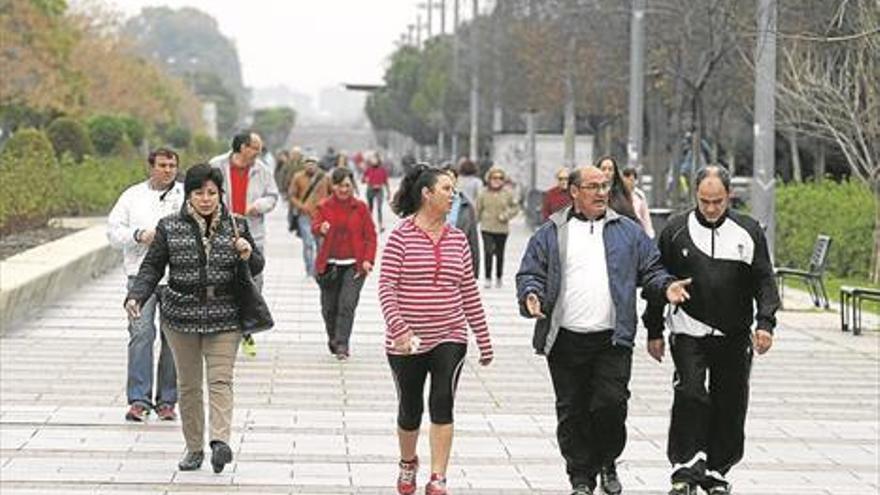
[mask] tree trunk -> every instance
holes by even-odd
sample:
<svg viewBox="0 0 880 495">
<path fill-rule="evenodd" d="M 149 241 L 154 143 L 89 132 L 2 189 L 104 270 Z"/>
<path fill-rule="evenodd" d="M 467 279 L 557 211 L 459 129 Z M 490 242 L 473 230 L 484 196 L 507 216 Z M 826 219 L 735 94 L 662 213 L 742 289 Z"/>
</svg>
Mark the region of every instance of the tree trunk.
<svg viewBox="0 0 880 495">
<path fill-rule="evenodd" d="M 802 183 L 803 181 L 802 164 L 799 155 L 799 149 L 796 130 L 792 129 L 787 132 L 790 148 L 792 168 L 792 180 L 796 183 Z"/>
<path fill-rule="evenodd" d="M 650 100 L 648 116 L 649 120 L 648 131 L 648 142 L 652 177 L 651 198 L 651 204 L 656 207 L 666 206 L 666 165 L 671 161 L 664 151 L 669 135 L 669 128 L 666 116 L 666 109 L 662 101 L 658 98 Z"/>
<path fill-rule="evenodd" d="M 826 146 L 824 141 L 820 139 L 816 139 L 816 156 L 814 172 L 814 180 L 818 182 L 824 180 L 826 171 Z"/>
</svg>

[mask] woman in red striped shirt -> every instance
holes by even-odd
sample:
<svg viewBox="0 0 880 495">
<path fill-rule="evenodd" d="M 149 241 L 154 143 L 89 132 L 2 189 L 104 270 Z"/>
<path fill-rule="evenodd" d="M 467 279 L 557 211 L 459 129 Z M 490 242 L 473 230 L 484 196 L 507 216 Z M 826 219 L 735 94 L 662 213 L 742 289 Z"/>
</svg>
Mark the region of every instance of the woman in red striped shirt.
<svg viewBox="0 0 880 495">
<path fill-rule="evenodd" d="M 416 167 L 404 178 L 393 202 L 394 212 L 405 219 L 390 233 L 382 257 L 379 284 L 379 298 L 386 325 L 386 350 L 398 393 L 398 435 L 401 457 L 397 488 L 399 494 L 408 495 L 415 493 L 418 464 L 416 449 L 423 410 L 423 390 L 427 375 L 432 375 L 429 400 L 431 459 L 431 478 L 425 490 L 426 495 L 447 495 L 445 478 L 453 434 L 453 402 L 467 347 L 468 325 L 475 334 L 482 365 L 487 365 L 493 360 L 493 352 L 484 312 L 474 276 L 470 250 L 465 233 L 446 224 L 446 217 L 451 207 L 454 190 L 452 178 L 444 171 L 421 165 Z"/>
</svg>

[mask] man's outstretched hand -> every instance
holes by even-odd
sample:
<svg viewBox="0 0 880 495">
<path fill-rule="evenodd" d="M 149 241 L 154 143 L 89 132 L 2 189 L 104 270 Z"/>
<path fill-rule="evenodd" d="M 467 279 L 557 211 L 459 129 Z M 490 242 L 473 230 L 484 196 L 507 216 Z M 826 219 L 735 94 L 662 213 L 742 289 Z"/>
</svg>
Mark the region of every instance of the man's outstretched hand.
<svg viewBox="0 0 880 495">
<path fill-rule="evenodd" d="M 669 303 L 678 305 L 683 303 L 690 299 L 688 288 L 692 282 L 692 278 L 686 278 L 688 279 L 678 280 L 670 284 L 666 290 L 666 298 Z"/>
</svg>

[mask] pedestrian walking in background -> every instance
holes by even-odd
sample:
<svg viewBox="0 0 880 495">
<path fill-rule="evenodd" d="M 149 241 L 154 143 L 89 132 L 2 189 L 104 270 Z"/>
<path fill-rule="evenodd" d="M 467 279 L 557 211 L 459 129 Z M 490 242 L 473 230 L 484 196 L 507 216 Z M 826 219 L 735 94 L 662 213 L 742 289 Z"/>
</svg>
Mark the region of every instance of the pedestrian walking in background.
<svg viewBox="0 0 880 495">
<path fill-rule="evenodd" d="M 636 185 L 638 177 L 638 171 L 633 167 L 627 167 L 622 171 L 622 176 L 625 187 L 631 196 L 635 213 L 640 223 L 649 237 L 653 239 L 655 237 L 655 233 L 650 215 L 646 194 Z"/>
<path fill-rule="evenodd" d="M 385 197 L 390 198 L 389 173 L 383 165 L 377 152 L 367 158 L 367 166 L 364 172 L 362 180 L 366 185 L 366 195 L 371 215 L 375 208 L 377 221 L 380 231 L 384 232 L 383 215 L 383 205 Z"/>
<path fill-rule="evenodd" d="M 161 328 L 172 349 L 177 370 L 181 420 L 187 451 L 178 465 L 180 470 L 194 470 L 200 468 L 204 458 L 204 432 L 203 373 L 206 373 L 210 414 L 209 444 L 212 450 L 211 463 L 215 473 L 220 473 L 233 457 L 229 444 L 233 404 L 233 370 L 241 333 L 239 318 L 240 307 L 235 292 L 238 258 L 247 260 L 252 273 L 258 274 L 263 270 L 264 260 L 249 230 L 247 221 L 234 219 L 221 200 L 224 192 L 222 172 L 206 163 L 188 169 L 184 182 L 185 203 L 178 213 L 164 218 L 158 222 L 155 236 L 126 297 L 125 308 L 130 318 L 141 318 L 145 304 L 168 268 L 168 284 L 161 294 Z M 241 237 L 236 236 L 235 220 Z"/>
<path fill-rule="evenodd" d="M 112 246 L 123 251 L 123 266 L 127 279 L 127 290 L 131 288 L 139 267 L 155 237 L 157 224 L 162 217 L 178 212 L 184 201 L 183 185 L 176 181 L 179 168 L 179 158 L 176 152 L 166 148 L 159 148 L 148 155 L 149 179 L 130 187 L 119 198 L 108 216 L 107 236 Z M 164 335 L 159 331 L 160 351 L 157 365 L 155 389 L 153 380 L 154 344 L 157 334 L 156 322 L 157 294 L 152 292 L 143 302 L 141 316 L 128 321 L 129 341 L 128 345 L 126 394 L 129 407 L 125 415 L 125 420 L 143 422 L 151 410 L 155 409 L 159 418 L 163 420 L 175 420 L 177 397 L 176 371 L 171 350 Z M 160 281 L 157 293 L 162 291 L 167 280 L 163 277 Z"/>
<path fill-rule="evenodd" d="M 234 135 L 230 152 L 213 158 L 209 162 L 211 166 L 221 171 L 224 182 L 227 186 L 225 203 L 232 214 L 240 215 L 246 218 L 257 249 L 265 254 L 265 215 L 274 209 L 280 196 L 272 170 L 259 158 L 263 150 L 262 140 L 258 134 L 252 131 L 246 130 Z M 245 354 L 252 357 L 257 353 L 253 337 L 249 334 L 245 334 L 242 341 Z M 258 288 L 262 290 L 264 276 L 260 274 L 253 277 Z"/>
<path fill-rule="evenodd" d="M 561 209 L 571 204 L 571 196 L 568 190 L 568 186 L 569 170 L 564 167 L 556 171 L 556 177 L 557 183 L 545 192 L 542 203 L 542 221 L 547 221 L 552 214 Z"/>
<path fill-rule="evenodd" d="M 325 174 L 319 167 L 317 157 L 309 156 L 304 161 L 305 168 L 294 175 L 290 183 L 288 194 L 289 201 L 296 214 L 297 232 L 303 243 L 303 259 L 307 278 L 312 278 L 316 277 L 315 264 L 315 258 L 317 250 L 317 242 L 312 232 L 312 218 L 319 202 L 328 195 L 324 182 Z"/>
<path fill-rule="evenodd" d="M 474 162 L 466 158 L 462 158 L 458 164 L 458 171 L 459 175 L 457 183 L 457 189 L 465 194 L 472 205 L 475 205 L 479 195 L 484 186 L 482 178 L 478 174 L 477 166 Z"/>
<path fill-rule="evenodd" d="M 280 193 L 287 205 L 288 211 L 288 232 L 297 232 L 296 210 L 290 202 L 289 193 L 291 181 L 295 175 L 297 173 L 305 168 L 304 159 L 301 148 L 295 145 L 291 150 L 288 156 L 288 160 L 281 170 L 280 177 L 276 173 L 276 179 Z"/>
<path fill-rule="evenodd" d="M 658 250 L 638 224 L 607 207 L 610 182 L 597 167 L 583 167 L 570 172 L 569 185 L 573 205 L 555 213 L 531 236 L 516 277 L 520 313 L 527 318 L 536 318 L 533 345 L 537 353 L 546 356 L 556 397 L 557 437 L 574 495 L 592 495 L 598 481 L 604 494 L 619 494 L 623 490 L 616 471 L 616 461 L 624 449 L 627 435 L 626 424 L 633 346 L 636 330 L 636 288 L 640 285 L 648 298 L 666 298 L 675 304 L 687 299 L 686 281 L 675 282 L 662 267 Z"/>
<path fill-rule="evenodd" d="M 317 279 L 321 292 L 321 308 L 327 334 L 329 351 L 341 361 L 350 357 L 350 337 L 361 290 L 366 278 L 371 272 L 374 265 L 377 243 L 375 227 L 366 203 L 353 197 L 354 178 L 351 170 L 337 167 L 330 175 L 333 194 L 319 203 L 313 217 L 312 232 L 321 241 L 316 263 Z"/>
<path fill-rule="evenodd" d="M 764 355 L 772 346 L 776 312 L 780 306 L 773 268 L 764 232 L 758 222 L 750 217 L 730 210 L 730 173 L 721 166 L 709 166 L 698 171 L 695 180 L 697 207 L 670 219 L 658 238 L 663 265 L 674 275 L 693 279 L 692 298 L 664 314 L 662 301 L 650 300 L 643 318 L 649 334 L 648 351 L 659 362 L 665 353 L 663 326 L 670 328 L 670 349 L 675 366 L 674 395 L 666 454 L 672 466 L 670 495 L 694 495 L 698 486 L 711 495 L 728 495 L 732 488 L 725 476 L 741 459 L 744 452 L 744 428 L 749 396 L 749 381 L 753 352 Z"/>
<path fill-rule="evenodd" d="M 475 278 L 479 278 L 479 259 L 480 261 L 478 227 L 476 217 L 476 212 L 475 207 L 468 197 L 458 187 L 459 176 L 455 167 L 449 165 L 443 168 L 453 178 L 456 189 L 453 198 L 453 202 L 449 213 L 447 217 L 447 224 L 460 230 L 464 233 L 467 238 L 471 254 L 473 269 Z"/>
<path fill-rule="evenodd" d="M 427 375 L 431 376 L 429 400 L 431 459 L 431 476 L 425 488 L 426 495 L 445 495 L 447 470 L 453 435 L 453 411 L 455 392 L 467 349 L 468 327 L 474 332 L 480 352 L 479 362 L 485 366 L 492 362 L 493 352 L 485 316 L 473 272 L 470 249 L 464 233 L 446 223 L 454 191 L 452 177 L 442 170 L 417 165 L 404 178 L 393 202 L 393 210 L 404 219 L 390 233 L 382 257 L 379 285 L 379 299 L 386 325 L 386 351 L 398 394 L 397 430 L 400 456 L 397 490 L 399 494 L 410 495 L 416 492 L 419 461 L 416 452 L 423 409 L 423 391 Z"/>
<path fill-rule="evenodd" d="M 518 213 L 519 207 L 514 193 L 505 187 L 506 173 L 500 167 L 491 167 L 486 174 L 486 186 L 478 197 L 476 202 L 477 216 L 483 241 L 485 269 L 485 288 L 492 287 L 492 277 L 493 261 L 495 267 L 496 287 L 502 287 L 503 267 L 506 241 L 509 234 L 509 223 Z"/>
<path fill-rule="evenodd" d="M 601 157 L 595 162 L 595 166 L 599 168 L 604 174 L 611 186 L 609 197 L 608 207 L 620 214 L 625 216 L 639 223 L 639 219 L 634 210 L 632 196 L 625 186 L 616 159 L 611 155 Z"/>
</svg>

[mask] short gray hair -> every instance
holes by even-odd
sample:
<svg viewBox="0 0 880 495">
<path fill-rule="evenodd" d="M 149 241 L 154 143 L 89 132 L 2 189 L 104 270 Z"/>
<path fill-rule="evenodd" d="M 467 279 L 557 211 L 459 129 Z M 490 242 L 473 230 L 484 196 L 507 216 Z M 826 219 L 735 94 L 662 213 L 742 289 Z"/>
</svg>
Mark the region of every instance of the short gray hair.
<svg viewBox="0 0 880 495">
<path fill-rule="evenodd" d="M 731 184 L 731 179 L 730 172 L 723 166 L 715 164 L 711 164 L 699 169 L 696 174 L 694 189 L 698 189 L 703 180 L 710 177 L 716 177 L 721 181 L 723 186 L 728 193 L 730 192 Z"/>
</svg>

